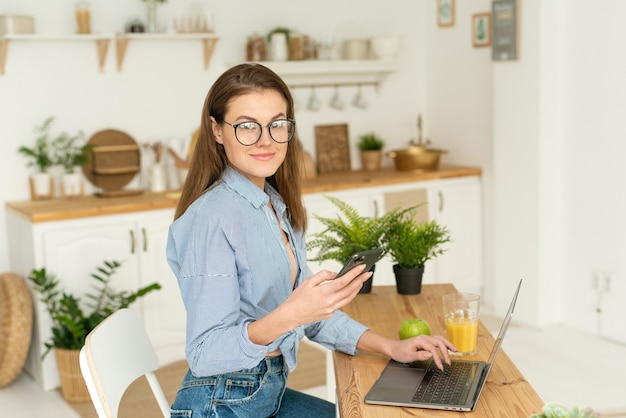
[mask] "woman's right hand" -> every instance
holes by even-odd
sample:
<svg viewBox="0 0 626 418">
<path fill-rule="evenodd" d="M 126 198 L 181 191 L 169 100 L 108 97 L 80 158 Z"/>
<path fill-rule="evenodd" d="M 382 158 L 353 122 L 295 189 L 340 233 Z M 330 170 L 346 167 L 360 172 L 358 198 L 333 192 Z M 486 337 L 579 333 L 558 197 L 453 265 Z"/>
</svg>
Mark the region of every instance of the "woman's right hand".
<svg viewBox="0 0 626 418">
<path fill-rule="evenodd" d="M 336 310 L 340 309 L 352 301 L 358 294 L 364 282 L 371 277 L 372 272 L 363 272 L 365 265 L 360 265 L 341 276 L 327 270 L 323 270 L 315 274 L 304 281 L 294 290 L 292 294 L 282 305 L 291 314 L 293 319 L 298 322 L 296 326 L 307 324 L 330 318 Z"/>
<path fill-rule="evenodd" d="M 364 282 L 372 276 L 371 272 L 363 273 L 365 266 L 361 265 L 354 268 L 343 275 L 338 277 L 336 273 L 325 270 L 320 271 L 302 282 L 285 301 L 277 308 L 264 317 L 248 324 L 248 332 L 250 340 L 255 344 L 266 345 L 270 343 L 281 335 L 303 325 L 330 318 L 335 311 L 346 305 L 356 297 Z"/>
</svg>

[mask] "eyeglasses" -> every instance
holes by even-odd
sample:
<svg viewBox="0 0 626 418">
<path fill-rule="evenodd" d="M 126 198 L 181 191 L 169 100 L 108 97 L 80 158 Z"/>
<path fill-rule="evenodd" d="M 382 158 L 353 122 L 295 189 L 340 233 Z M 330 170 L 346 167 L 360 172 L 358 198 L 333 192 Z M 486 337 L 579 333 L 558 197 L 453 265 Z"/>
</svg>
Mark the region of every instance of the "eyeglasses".
<svg viewBox="0 0 626 418">
<path fill-rule="evenodd" d="M 293 138 L 296 123 L 294 120 L 282 119 L 280 120 L 276 120 L 266 125 L 262 125 L 253 121 L 231 124 L 225 121 L 224 122 L 234 128 L 235 137 L 239 143 L 245 146 L 252 146 L 258 142 L 262 135 L 262 130 L 264 126 L 268 127 L 269 134 L 273 141 L 280 143 L 287 143 Z"/>
</svg>

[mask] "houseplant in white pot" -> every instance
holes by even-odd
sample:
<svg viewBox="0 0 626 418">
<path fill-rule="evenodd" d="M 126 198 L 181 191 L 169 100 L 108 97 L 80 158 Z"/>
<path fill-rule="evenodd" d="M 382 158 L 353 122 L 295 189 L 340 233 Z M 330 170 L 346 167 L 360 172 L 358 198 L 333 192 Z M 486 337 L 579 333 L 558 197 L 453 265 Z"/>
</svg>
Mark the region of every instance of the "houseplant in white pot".
<svg viewBox="0 0 626 418">
<path fill-rule="evenodd" d="M 37 136 L 33 147 L 20 146 L 17 151 L 29 159 L 27 166 L 32 167 L 37 167 L 37 172 L 31 175 L 29 180 L 31 196 L 32 200 L 47 199 L 53 198 L 54 192 L 54 181 L 48 170 L 54 164 L 50 155 L 50 141 L 49 130 L 54 118 L 50 117 L 44 121 L 42 125 L 35 127 L 35 132 Z"/>
<path fill-rule="evenodd" d="M 445 250 L 442 245 L 451 241 L 450 236 L 446 227 L 439 225 L 436 221 L 420 222 L 415 217 L 416 206 L 412 208 L 392 211 L 386 215 L 389 219 L 389 228 L 384 237 L 383 247 L 389 254 L 395 263 L 393 267 L 398 293 L 403 294 L 420 294 L 422 279 L 426 261 L 442 254 Z"/>
<path fill-rule="evenodd" d="M 101 322 L 116 310 L 127 307 L 140 298 L 153 291 L 161 288 L 160 284 L 155 282 L 133 292 L 127 291 L 116 291 L 112 289 L 110 283 L 112 278 L 122 263 L 115 261 L 104 261 L 102 266 L 98 267 L 96 272 L 90 275 L 94 281 L 94 293 L 86 294 L 87 301 L 83 302 L 80 298 L 63 290 L 59 279 L 44 268 L 32 270 L 28 278 L 33 284 L 33 288 L 40 296 L 40 300 L 45 306 L 52 320 L 52 338 L 44 343 L 46 350 L 43 355 L 47 355 L 50 350 L 54 349 L 61 380 L 61 386 L 63 397 L 70 402 L 86 402 L 91 400 L 80 371 L 79 360 L 79 352 L 83 345 L 88 334 Z"/>
<path fill-rule="evenodd" d="M 324 196 L 338 208 L 340 214 L 335 218 L 323 217 L 315 215 L 314 217 L 327 227 L 321 232 L 312 234 L 311 238 L 307 243 L 307 250 L 318 250 L 317 256 L 308 260 L 315 261 L 335 260 L 343 265 L 350 257 L 358 252 L 369 250 L 376 248 L 382 248 L 382 239 L 388 228 L 389 219 L 385 216 L 374 218 L 363 216 L 354 208 L 341 199 L 331 196 Z M 360 293 L 370 293 L 373 275 L 363 286 Z M 370 271 L 375 271 L 374 265 Z M 383 247 L 383 256 L 385 251 Z"/>
<path fill-rule="evenodd" d="M 61 187 L 61 196 L 78 196 L 84 194 L 84 185 L 82 181 L 82 173 L 77 172 L 76 168 L 81 166 L 87 162 L 87 153 L 91 146 L 85 144 L 85 137 L 83 132 L 79 131 L 77 134 L 73 135 L 63 132 L 56 137 L 51 143 L 52 159 L 54 163 L 63 167 L 63 171 Z"/>
</svg>

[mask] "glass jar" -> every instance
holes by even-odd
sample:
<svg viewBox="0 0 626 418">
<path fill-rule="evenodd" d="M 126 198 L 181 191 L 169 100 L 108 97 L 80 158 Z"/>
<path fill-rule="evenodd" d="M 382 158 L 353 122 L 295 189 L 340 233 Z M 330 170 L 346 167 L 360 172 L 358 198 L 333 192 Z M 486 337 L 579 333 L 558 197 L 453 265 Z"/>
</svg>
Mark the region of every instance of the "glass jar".
<svg viewBox="0 0 626 418">
<path fill-rule="evenodd" d="M 263 37 L 258 35 L 253 35 L 248 38 L 246 50 L 246 57 L 247 61 L 263 61 L 267 60 L 267 52 L 266 43 Z"/>
</svg>

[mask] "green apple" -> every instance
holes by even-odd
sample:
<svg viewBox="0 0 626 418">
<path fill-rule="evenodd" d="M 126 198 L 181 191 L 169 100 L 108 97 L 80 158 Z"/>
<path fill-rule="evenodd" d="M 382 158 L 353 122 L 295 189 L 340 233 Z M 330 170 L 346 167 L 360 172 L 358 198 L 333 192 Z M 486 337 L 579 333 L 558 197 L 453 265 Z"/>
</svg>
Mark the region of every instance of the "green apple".
<svg viewBox="0 0 626 418">
<path fill-rule="evenodd" d="M 431 330 L 429 324 L 425 320 L 418 318 L 413 318 L 405 320 L 401 323 L 399 330 L 399 337 L 401 340 L 406 339 L 423 334 L 431 335 Z"/>
</svg>

